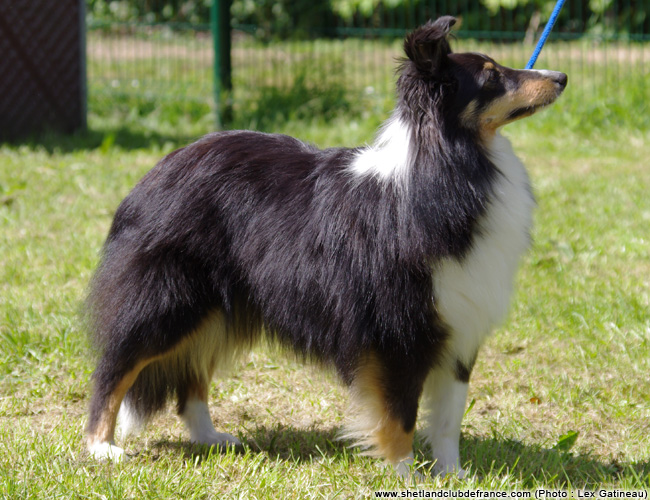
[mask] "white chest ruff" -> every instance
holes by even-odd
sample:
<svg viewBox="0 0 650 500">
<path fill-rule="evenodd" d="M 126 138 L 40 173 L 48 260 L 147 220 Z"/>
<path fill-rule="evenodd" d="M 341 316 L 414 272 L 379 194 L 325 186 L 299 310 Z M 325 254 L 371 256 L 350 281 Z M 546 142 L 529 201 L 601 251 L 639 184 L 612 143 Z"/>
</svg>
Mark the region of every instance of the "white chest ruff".
<svg viewBox="0 0 650 500">
<path fill-rule="evenodd" d="M 524 166 L 514 153 L 508 140 L 497 134 L 489 150 L 491 159 L 501 172 L 496 179 L 492 200 L 485 214 L 479 222 L 480 232 L 476 237 L 469 253 L 461 262 L 449 258 L 437 263 L 434 273 L 434 295 L 436 299 L 436 308 L 441 318 L 452 330 L 449 345 L 450 355 L 470 365 L 479 347 L 492 328 L 503 320 L 508 310 L 515 275 L 522 255 L 529 246 L 532 223 L 532 213 L 535 203 L 530 190 L 528 176 Z"/>
</svg>

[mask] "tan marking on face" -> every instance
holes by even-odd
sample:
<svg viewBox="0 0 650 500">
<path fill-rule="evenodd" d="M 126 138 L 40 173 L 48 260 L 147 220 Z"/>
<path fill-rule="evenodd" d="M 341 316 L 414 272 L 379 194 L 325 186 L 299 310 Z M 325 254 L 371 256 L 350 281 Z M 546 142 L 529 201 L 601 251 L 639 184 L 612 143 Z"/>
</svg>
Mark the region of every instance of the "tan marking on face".
<svg viewBox="0 0 650 500">
<path fill-rule="evenodd" d="M 494 101 L 485 109 L 481 113 L 479 119 L 479 126 L 483 136 L 490 136 L 494 134 L 498 128 L 506 124 L 531 115 L 535 113 L 540 107 L 550 104 L 560 95 L 553 80 L 546 78 L 539 79 L 527 79 L 523 81 L 517 90 L 507 93 Z M 514 118 L 508 118 L 513 111 L 523 108 L 531 108 L 530 112 L 522 114 Z"/>
<path fill-rule="evenodd" d="M 355 444 L 367 449 L 365 454 L 376 457 L 383 458 L 395 465 L 409 456 L 412 452 L 414 429 L 405 430 L 402 423 L 388 412 L 384 389 L 382 380 L 385 376 L 384 369 L 376 356 L 370 355 L 362 363 L 353 382 L 351 390 L 351 404 L 355 418 L 347 426 L 343 437 L 353 440 Z"/>
<path fill-rule="evenodd" d="M 521 100 L 526 100 L 533 105 L 538 105 L 550 103 L 558 96 L 556 87 L 553 81 L 547 78 L 540 80 L 525 80 L 517 93 L 521 95 Z"/>
<path fill-rule="evenodd" d="M 495 69 L 495 65 L 491 62 L 490 63 L 489 61 L 484 63 L 483 69 L 487 71 L 494 69 Z"/>
<path fill-rule="evenodd" d="M 475 114 L 477 103 L 474 99 L 464 108 L 459 117 L 461 123 L 468 128 L 474 128 L 476 125 L 476 119 Z"/>
</svg>

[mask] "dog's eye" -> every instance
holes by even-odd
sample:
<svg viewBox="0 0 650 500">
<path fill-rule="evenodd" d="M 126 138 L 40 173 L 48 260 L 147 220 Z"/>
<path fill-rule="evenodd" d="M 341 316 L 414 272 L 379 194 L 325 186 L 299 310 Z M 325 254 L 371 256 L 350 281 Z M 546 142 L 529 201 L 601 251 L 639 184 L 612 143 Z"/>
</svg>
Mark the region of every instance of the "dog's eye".
<svg viewBox="0 0 650 500">
<path fill-rule="evenodd" d="M 487 74 L 485 78 L 484 85 L 489 86 L 493 86 L 499 83 L 500 79 L 500 74 L 497 70 L 491 69 Z"/>
</svg>

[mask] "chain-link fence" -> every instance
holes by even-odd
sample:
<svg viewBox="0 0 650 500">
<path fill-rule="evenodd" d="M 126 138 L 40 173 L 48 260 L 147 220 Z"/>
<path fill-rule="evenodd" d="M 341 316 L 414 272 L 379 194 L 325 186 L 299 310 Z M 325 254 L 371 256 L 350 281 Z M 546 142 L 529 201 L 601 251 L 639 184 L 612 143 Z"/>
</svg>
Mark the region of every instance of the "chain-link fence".
<svg viewBox="0 0 650 500">
<path fill-rule="evenodd" d="M 172 117 L 187 116 L 194 121 L 211 115 L 213 108 L 213 46 L 209 23 L 198 20 L 187 20 L 177 21 L 160 17 L 155 13 L 167 3 L 161 0 L 113 1 L 98 1 L 88 0 L 87 4 L 86 27 L 88 98 L 88 111 L 91 116 L 123 120 L 130 115 Z"/>
<path fill-rule="evenodd" d="M 83 4 L 75 0 L 61 0 L 54 2 L 47 0 L 13 1 L 0 0 L 0 140 L 14 139 L 48 129 L 53 129 L 70 132 L 84 127 L 86 114 L 85 106 L 85 85 L 82 22 Z"/>
<path fill-rule="evenodd" d="M 263 107 L 267 99 L 293 95 L 288 104 L 320 94 L 343 92 L 350 96 L 392 96 L 396 61 L 401 55 L 401 40 L 407 31 L 431 18 L 450 13 L 459 19 L 454 50 L 479 50 L 510 66 L 523 68 L 555 2 L 544 0 L 420 0 L 334 0 L 315 2 L 308 0 L 235 0 L 231 6 L 233 103 L 235 115 L 243 107 Z M 99 114 L 122 106 L 141 113 L 173 106 L 195 117 L 208 116 L 213 108 L 213 39 L 210 29 L 211 0 L 87 0 L 89 110 Z M 571 84 L 564 99 L 578 106 L 592 106 L 605 114 L 611 107 L 629 107 L 631 113 L 648 115 L 650 60 L 650 0 L 567 0 L 549 42 L 535 66 L 568 72 Z"/>
</svg>

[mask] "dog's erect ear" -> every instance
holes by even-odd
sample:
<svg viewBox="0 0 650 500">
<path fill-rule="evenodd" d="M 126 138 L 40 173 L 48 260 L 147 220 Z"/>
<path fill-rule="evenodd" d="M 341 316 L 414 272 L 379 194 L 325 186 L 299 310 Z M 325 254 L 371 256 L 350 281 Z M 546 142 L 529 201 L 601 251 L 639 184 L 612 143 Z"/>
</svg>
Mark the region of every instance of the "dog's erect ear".
<svg viewBox="0 0 650 500">
<path fill-rule="evenodd" d="M 435 75 L 439 73 L 447 59 L 447 56 L 451 51 L 447 38 L 452 26 L 456 23 L 456 18 L 449 16 L 439 17 L 435 22 L 430 22 L 416 29 L 406 37 L 404 44 L 404 49 L 407 56 L 415 65 L 419 71 L 425 74 Z"/>
</svg>

